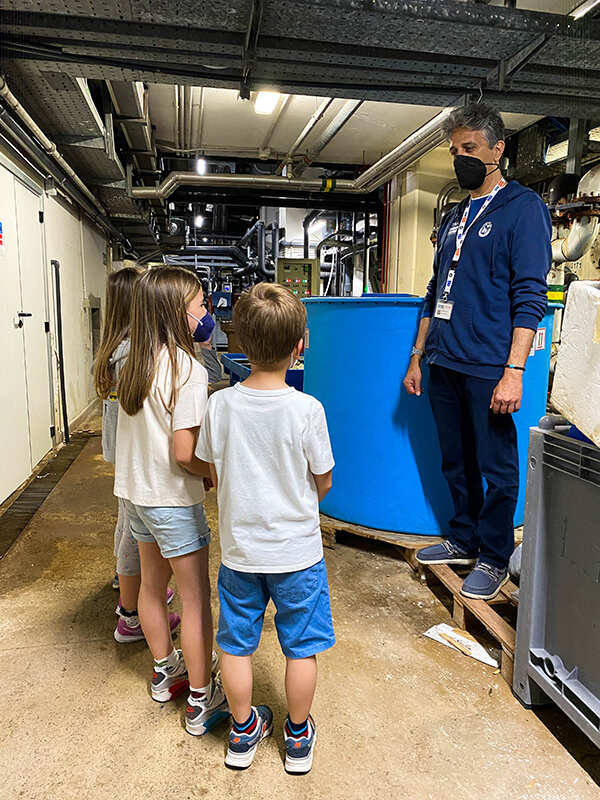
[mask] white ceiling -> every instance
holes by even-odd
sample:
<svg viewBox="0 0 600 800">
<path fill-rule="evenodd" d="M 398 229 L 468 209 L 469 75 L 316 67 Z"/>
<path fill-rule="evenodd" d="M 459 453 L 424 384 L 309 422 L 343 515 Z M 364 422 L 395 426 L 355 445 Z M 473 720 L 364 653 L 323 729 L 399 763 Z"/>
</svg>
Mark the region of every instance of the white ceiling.
<svg viewBox="0 0 600 800">
<path fill-rule="evenodd" d="M 236 90 L 194 87 L 188 95 L 186 104 L 191 118 L 187 140 L 179 143 L 192 154 L 199 153 L 210 156 L 257 156 L 262 149 L 277 112 L 270 115 L 255 114 L 253 98 L 248 101 L 241 100 Z M 324 162 L 354 164 L 372 164 L 440 111 L 437 107 L 374 102 L 366 101 L 323 151 L 318 161 Z M 263 152 L 265 157 L 275 158 L 282 157 L 291 146 L 323 99 L 293 94 L 289 99 L 267 144 L 268 152 Z M 150 119 L 155 128 L 157 146 L 175 148 L 177 112 L 177 86 L 151 84 L 149 88 Z M 330 107 L 299 150 L 298 155 L 304 154 L 316 140 L 346 101 L 337 99 Z M 535 121 L 538 117 L 519 114 L 505 114 L 504 118 L 508 129 L 518 129 Z"/>
</svg>

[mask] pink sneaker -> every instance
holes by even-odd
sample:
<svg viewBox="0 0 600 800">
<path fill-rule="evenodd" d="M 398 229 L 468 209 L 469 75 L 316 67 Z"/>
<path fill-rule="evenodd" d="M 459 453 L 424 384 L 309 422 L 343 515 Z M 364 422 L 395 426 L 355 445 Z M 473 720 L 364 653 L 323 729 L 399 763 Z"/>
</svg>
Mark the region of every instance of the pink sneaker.
<svg viewBox="0 0 600 800">
<path fill-rule="evenodd" d="M 114 637 L 117 642 L 123 643 L 140 641 L 145 639 L 144 633 L 140 624 L 138 614 L 128 618 L 121 616 L 116 629 L 114 632 Z M 173 633 L 180 623 L 180 618 L 178 614 L 174 612 L 169 612 L 169 621 L 171 633 Z"/>
<path fill-rule="evenodd" d="M 174 594 L 173 590 L 169 587 L 167 587 L 166 600 L 167 604 L 170 604 L 173 598 Z M 117 606 L 114 613 L 118 616 L 120 615 L 121 606 L 121 602 L 120 597 Z"/>
</svg>

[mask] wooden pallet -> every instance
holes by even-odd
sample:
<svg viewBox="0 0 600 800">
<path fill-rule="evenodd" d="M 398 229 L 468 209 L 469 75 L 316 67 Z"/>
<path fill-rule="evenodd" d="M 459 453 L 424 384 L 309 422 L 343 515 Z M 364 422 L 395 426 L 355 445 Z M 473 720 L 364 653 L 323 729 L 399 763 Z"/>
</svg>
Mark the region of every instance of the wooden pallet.
<svg viewBox="0 0 600 800">
<path fill-rule="evenodd" d="M 457 627 L 463 630 L 470 630 L 480 624 L 497 640 L 502 649 L 501 666 L 501 675 L 512 688 L 514 656 L 516 633 L 514 627 L 496 610 L 509 605 L 515 606 L 519 603 L 510 595 L 517 587 L 510 581 L 504 585 L 498 596 L 490 601 L 476 600 L 459 595 L 464 578 L 448 565 L 432 565 L 426 568 L 440 582 L 449 589 L 453 596 L 453 618 Z"/>
<path fill-rule="evenodd" d="M 425 582 L 425 574 L 423 568 L 416 560 L 416 552 L 421 548 L 444 541 L 442 537 L 436 536 L 425 536 L 392 532 L 369 528 L 351 523 L 347 523 L 321 514 L 321 532 L 324 546 L 333 549 L 336 543 L 336 535 L 338 531 L 346 532 L 363 537 L 389 543 L 396 547 L 399 552 L 419 576 L 421 580 Z"/>
</svg>

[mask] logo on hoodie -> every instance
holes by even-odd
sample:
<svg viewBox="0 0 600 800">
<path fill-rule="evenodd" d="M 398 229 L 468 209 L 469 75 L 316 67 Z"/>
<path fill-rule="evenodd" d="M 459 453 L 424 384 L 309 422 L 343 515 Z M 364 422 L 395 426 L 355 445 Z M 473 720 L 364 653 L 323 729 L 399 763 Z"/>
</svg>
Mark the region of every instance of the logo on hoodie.
<svg viewBox="0 0 600 800">
<path fill-rule="evenodd" d="M 483 224 L 478 233 L 479 237 L 483 238 L 487 236 L 488 236 L 491 231 L 493 226 L 492 222 L 487 221 Z"/>
</svg>

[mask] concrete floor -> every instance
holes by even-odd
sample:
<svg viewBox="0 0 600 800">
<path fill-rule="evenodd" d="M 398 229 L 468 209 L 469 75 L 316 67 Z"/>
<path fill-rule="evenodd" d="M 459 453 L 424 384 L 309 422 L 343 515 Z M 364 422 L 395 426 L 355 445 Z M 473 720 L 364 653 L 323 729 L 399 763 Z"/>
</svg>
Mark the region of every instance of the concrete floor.
<svg viewBox="0 0 600 800">
<path fill-rule="evenodd" d="M 585 800 L 598 797 L 599 753 L 557 710 L 546 712 L 545 720 L 521 707 L 495 671 L 421 636 L 430 625 L 450 620 L 445 606 L 413 577 L 411 570 L 389 547 L 351 538 L 326 553 L 338 645 L 320 658 L 320 680 L 313 712 L 320 731 L 314 766 L 308 777 L 290 777 L 283 771 L 281 726 L 284 718 L 283 663 L 270 614 L 255 661 L 255 701 L 271 704 L 276 720 L 275 734 L 262 745 L 250 770 L 233 773 L 222 766 L 228 731 L 226 724 L 198 740 L 184 733 L 185 696 L 163 706 L 151 701 L 148 688 L 152 661 L 144 642 L 119 646 L 113 639 L 117 595 L 110 586 L 113 572 L 112 539 L 115 517 L 111 467 L 101 459 L 99 438 L 94 436 L 0 564 L 0 658 L 1 662 L 0 797 L 50 800 L 188 798 L 303 798 L 318 799 L 423 798 Z M 211 492 L 206 506 L 213 533 L 211 572 L 214 587 L 219 558 L 215 495 Z"/>
</svg>

